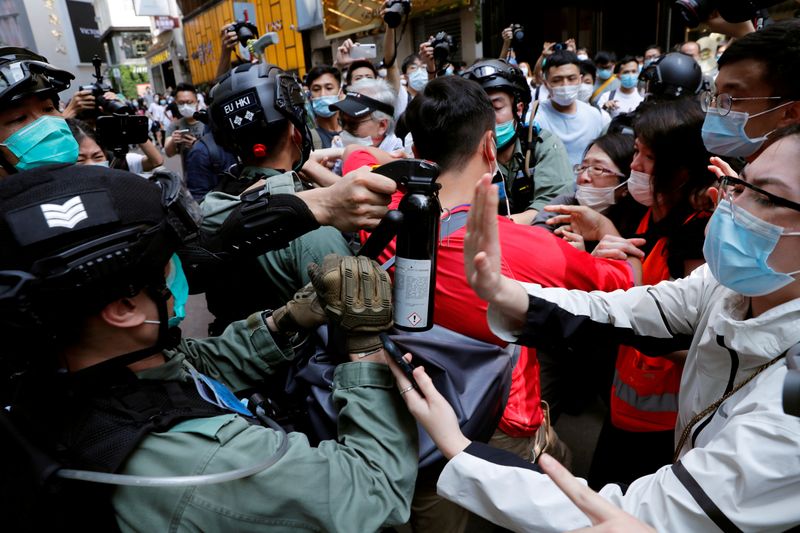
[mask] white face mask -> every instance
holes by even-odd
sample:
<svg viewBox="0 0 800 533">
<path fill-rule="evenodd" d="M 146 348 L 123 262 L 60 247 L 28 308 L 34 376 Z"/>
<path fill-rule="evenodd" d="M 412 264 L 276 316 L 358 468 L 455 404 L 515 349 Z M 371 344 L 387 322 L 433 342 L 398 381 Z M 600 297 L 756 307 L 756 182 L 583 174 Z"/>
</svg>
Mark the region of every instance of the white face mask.
<svg viewBox="0 0 800 533">
<path fill-rule="evenodd" d="M 591 96 L 594 90 L 593 85 L 589 83 L 582 83 L 579 87 L 578 96 L 578 100 L 585 102 L 589 102 Z"/>
<path fill-rule="evenodd" d="M 529 72 L 528 68 L 524 66 L 520 67 L 520 68 L 524 76 L 527 77 Z"/>
<path fill-rule="evenodd" d="M 341 141 L 344 146 L 352 145 L 369 146 L 375 145 L 371 136 L 361 137 L 357 137 L 346 131 L 344 129 L 339 135 Z"/>
<path fill-rule="evenodd" d="M 639 171 L 631 170 L 629 178 L 627 182 L 629 192 L 636 202 L 642 205 L 649 207 L 653 205 L 653 195 L 651 187 L 651 175 Z"/>
<path fill-rule="evenodd" d="M 588 55 L 584 54 L 577 54 L 577 58 L 582 61 L 589 60 Z"/>
<path fill-rule="evenodd" d="M 196 104 L 182 104 L 177 107 L 181 115 L 186 118 L 193 118 L 193 115 L 196 110 L 197 106 Z"/>
<path fill-rule="evenodd" d="M 577 185 L 576 199 L 580 205 L 588 207 L 598 212 L 603 213 L 612 205 L 616 203 L 615 191 L 626 184 L 626 181 L 616 186 L 606 187 L 595 187 L 584 185 Z"/>
<path fill-rule="evenodd" d="M 559 105 L 564 106 L 568 106 L 575 102 L 578 96 L 580 84 L 574 85 L 566 85 L 552 88 L 551 91 L 550 98 Z"/>
</svg>

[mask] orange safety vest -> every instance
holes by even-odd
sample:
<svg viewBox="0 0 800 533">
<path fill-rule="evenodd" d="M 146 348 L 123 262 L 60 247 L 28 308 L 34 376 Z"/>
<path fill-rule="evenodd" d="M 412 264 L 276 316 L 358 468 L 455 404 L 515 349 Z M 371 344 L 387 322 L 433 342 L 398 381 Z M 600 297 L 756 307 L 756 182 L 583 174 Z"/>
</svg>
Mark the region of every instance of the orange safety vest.
<svg viewBox="0 0 800 533">
<path fill-rule="evenodd" d="M 611 420 L 614 426 L 626 431 L 637 432 L 669 431 L 675 428 L 678 406 L 678 395 L 683 366 L 663 357 L 650 357 L 629 346 L 619 346 L 611 392 Z M 645 259 L 642 265 L 642 285 L 653 285 L 670 278 L 667 262 L 666 237 L 662 237 L 656 243 Z M 644 234 L 647 230 L 652 210 L 647 211 L 637 230 L 637 234 Z M 685 220 L 684 225 L 699 214 L 694 213 Z"/>
</svg>

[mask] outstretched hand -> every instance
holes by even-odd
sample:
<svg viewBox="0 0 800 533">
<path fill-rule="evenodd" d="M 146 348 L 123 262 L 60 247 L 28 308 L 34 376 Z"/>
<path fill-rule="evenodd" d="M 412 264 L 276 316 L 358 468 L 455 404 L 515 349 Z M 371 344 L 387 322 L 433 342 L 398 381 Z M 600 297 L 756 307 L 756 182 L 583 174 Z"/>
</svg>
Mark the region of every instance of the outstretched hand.
<svg viewBox="0 0 800 533">
<path fill-rule="evenodd" d="M 554 225 L 569 224 L 572 232 L 580 234 L 585 240 L 592 241 L 600 241 L 606 234 L 619 235 L 618 231 L 612 222 L 602 214 L 588 207 L 579 205 L 549 205 L 544 207 L 545 211 L 556 214 L 545 222 L 550 225 Z"/>
<path fill-rule="evenodd" d="M 577 530 L 572 533 L 655 533 L 656 530 L 614 505 L 582 483 L 557 461 L 545 452 L 539 459 L 538 464 L 542 469 L 571 501 L 590 519 L 594 527 Z"/>
</svg>

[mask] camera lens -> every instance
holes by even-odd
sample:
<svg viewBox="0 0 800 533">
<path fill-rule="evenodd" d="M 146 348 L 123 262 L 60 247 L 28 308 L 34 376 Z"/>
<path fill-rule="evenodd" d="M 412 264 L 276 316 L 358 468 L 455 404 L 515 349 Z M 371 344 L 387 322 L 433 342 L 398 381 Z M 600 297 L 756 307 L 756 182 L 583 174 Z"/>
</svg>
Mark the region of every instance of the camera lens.
<svg viewBox="0 0 800 533">
<path fill-rule="evenodd" d="M 687 26 L 691 27 L 695 27 L 705 20 L 707 20 L 714 8 L 713 2 L 709 0 L 676 0 L 672 7 L 675 12 L 681 17 Z"/>
<path fill-rule="evenodd" d="M 101 108 L 105 113 L 114 114 L 123 114 L 127 115 L 132 113 L 132 109 L 124 103 L 114 100 L 108 100 L 104 98 L 99 99 L 99 104 Z"/>
</svg>

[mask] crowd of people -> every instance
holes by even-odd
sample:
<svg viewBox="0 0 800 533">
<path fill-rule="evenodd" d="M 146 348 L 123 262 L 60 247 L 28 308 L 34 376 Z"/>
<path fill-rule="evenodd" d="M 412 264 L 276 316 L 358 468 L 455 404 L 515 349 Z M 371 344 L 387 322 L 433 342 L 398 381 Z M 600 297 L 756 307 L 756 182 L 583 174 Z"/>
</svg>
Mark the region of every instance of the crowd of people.
<svg viewBox="0 0 800 533">
<path fill-rule="evenodd" d="M 79 91 L 61 102 L 73 76 L 27 49 L 0 47 L 0 329 L 2 500 L 10 530 L 79 528 L 91 530 L 465 531 L 482 519 L 513 531 L 782 531 L 800 527 L 800 418 L 785 411 L 782 398 L 788 359 L 800 343 L 800 115 L 800 22 L 790 19 L 758 29 L 737 27 L 712 69 L 700 65 L 698 43 L 686 42 L 670 53 L 653 44 L 637 56 L 582 49 L 573 41 L 545 44 L 534 66 L 516 61 L 512 26 L 504 30 L 501 56 L 459 65 L 435 53 L 432 38 L 407 58 L 396 58 L 396 29 L 386 26 L 382 64 L 353 58 L 359 43 L 344 41 L 333 65 L 317 65 L 302 79 L 264 61 L 232 65 L 225 53 L 207 97 L 190 84 L 121 104 L 147 119 L 149 138 L 114 146 L 94 128 L 116 95 Z M 401 266 L 399 239 L 386 242 L 373 258 L 357 253 L 375 242 L 391 209 L 402 209 L 407 189 L 381 171 L 402 159 L 434 162 L 441 217 L 431 290 L 434 331 L 408 334 L 418 339 L 402 358 L 386 336 L 398 319 L 391 285 Z M 497 397 L 481 399 L 498 412 L 479 428 L 463 421 L 467 391 L 443 387 L 440 373 L 475 373 L 481 352 L 509 355 Z M 569 473 L 572 452 L 553 429 L 561 413 L 578 411 L 599 396 L 608 409 L 602 428 L 585 483 Z M 180 338 L 188 294 L 204 293 L 214 320 L 205 339 Z M 182 177 L 163 168 L 164 156 L 181 156 Z M 228 25 L 220 31 L 224 50 L 239 45 Z M 430 349 L 453 361 L 441 367 L 426 362 Z M 422 458 L 425 441 L 439 449 Z"/>
</svg>

